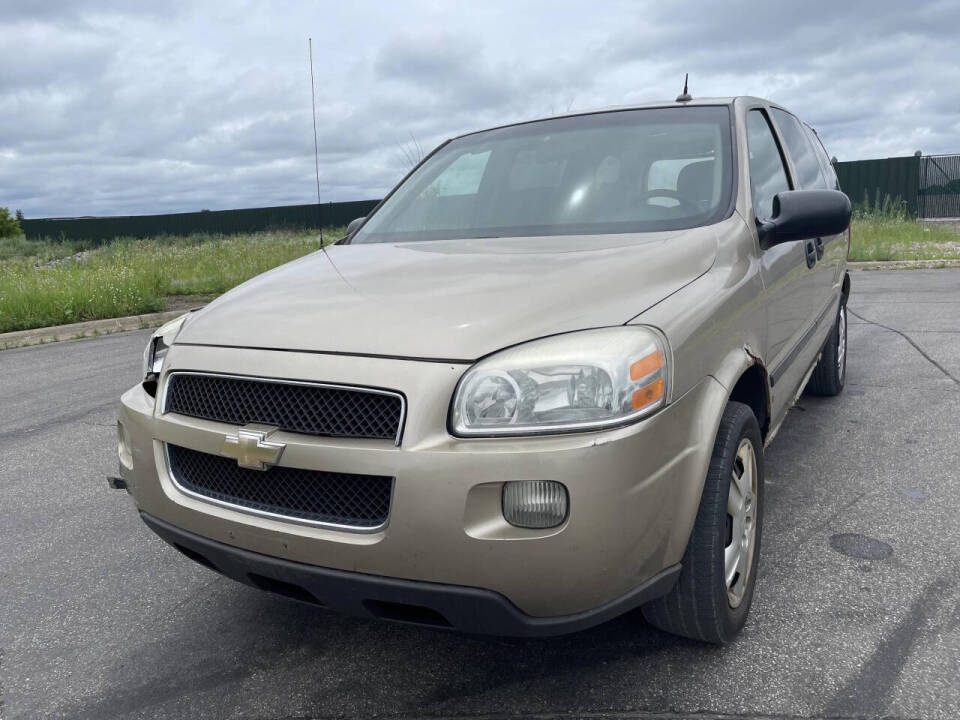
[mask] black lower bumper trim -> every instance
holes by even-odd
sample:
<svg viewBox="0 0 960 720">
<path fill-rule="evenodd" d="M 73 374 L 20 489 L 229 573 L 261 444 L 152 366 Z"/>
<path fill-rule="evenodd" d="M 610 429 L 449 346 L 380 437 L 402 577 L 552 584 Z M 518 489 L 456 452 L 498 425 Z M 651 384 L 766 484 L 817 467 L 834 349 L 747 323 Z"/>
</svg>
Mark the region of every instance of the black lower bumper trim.
<svg viewBox="0 0 960 720">
<path fill-rule="evenodd" d="M 230 546 L 186 531 L 145 513 L 141 513 L 142 519 L 156 534 L 192 559 L 239 582 L 352 615 L 387 619 L 467 632 L 507 636 L 548 636 L 580 631 L 604 622 L 668 592 L 680 573 L 680 564 L 667 568 L 624 595 L 594 609 L 568 615 L 552 617 L 534 617 L 525 614 L 500 593 L 480 588 L 393 578 L 314 566 L 273 557 Z"/>
</svg>

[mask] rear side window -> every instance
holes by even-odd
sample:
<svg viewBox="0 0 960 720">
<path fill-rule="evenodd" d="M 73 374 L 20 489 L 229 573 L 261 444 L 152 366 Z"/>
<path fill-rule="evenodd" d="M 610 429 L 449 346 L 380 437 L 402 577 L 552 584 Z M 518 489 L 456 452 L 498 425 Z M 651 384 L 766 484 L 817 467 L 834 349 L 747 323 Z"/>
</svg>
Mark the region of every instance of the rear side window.
<svg viewBox="0 0 960 720">
<path fill-rule="evenodd" d="M 792 115 L 774 107 L 771 112 L 779 128 L 788 152 L 792 160 L 797 176 L 796 180 L 800 189 L 823 189 L 827 187 L 826 181 L 821 171 L 821 167 L 808 136 L 798 119 Z"/>
<path fill-rule="evenodd" d="M 750 110 L 747 115 L 747 140 L 749 155 L 749 164 L 754 211 L 758 218 L 767 219 L 771 217 L 773 198 L 777 193 L 791 189 L 780 151 L 764 113 L 759 110 Z"/>
<path fill-rule="evenodd" d="M 835 170 L 823 145 L 819 137 L 813 129 L 808 126 L 804 126 L 807 135 L 820 162 L 822 171 L 829 189 L 840 189 L 839 182 Z"/>
</svg>

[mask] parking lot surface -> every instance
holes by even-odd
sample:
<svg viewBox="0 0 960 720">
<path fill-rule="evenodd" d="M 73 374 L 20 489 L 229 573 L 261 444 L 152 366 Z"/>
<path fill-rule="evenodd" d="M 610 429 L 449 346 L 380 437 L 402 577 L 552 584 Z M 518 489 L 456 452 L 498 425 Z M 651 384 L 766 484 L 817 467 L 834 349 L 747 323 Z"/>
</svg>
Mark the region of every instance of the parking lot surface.
<svg viewBox="0 0 960 720">
<path fill-rule="evenodd" d="M 120 393 L 137 382 L 147 331 L 0 353 L 0 718 L 152 718 L 502 717 L 528 714 L 538 717 L 960 718 L 960 270 L 853 272 L 847 388 L 837 399 L 802 397 L 768 451 L 764 544 L 753 611 L 741 639 L 724 649 L 705 646 L 655 631 L 636 613 L 574 636 L 531 640 L 487 638 L 342 617 L 234 583 L 186 560 L 143 527 L 126 493 L 107 490 L 104 476 L 115 473 L 115 409 Z"/>
</svg>

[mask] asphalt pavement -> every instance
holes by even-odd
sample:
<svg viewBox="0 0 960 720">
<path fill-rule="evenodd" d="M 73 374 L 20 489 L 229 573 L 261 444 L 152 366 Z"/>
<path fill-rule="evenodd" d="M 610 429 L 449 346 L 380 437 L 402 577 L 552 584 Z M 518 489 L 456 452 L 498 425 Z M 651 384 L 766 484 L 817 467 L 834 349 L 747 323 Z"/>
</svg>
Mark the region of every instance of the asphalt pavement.
<svg viewBox="0 0 960 720">
<path fill-rule="evenodd" d="M 531 640 L 487 638 L 343 617 L 236 584 L 186 560 L 143 527 L 126 493 L 108 490 L 104 478 L 115 471 L 115 409 L 120 393 L 137 382 L 148 331 L 0 352 L 0 718 L 200 718 L 455 717 L 770 718 L 957 718 L 960 709 L 960 270 L 853 272 L 847 390 L 837 399 L 802 397 L 768 452 L 764 545 L 753 611 L 741 639 L 720 649 L 659 633 L 634 613 L 577 635 Z"/>
</svg>

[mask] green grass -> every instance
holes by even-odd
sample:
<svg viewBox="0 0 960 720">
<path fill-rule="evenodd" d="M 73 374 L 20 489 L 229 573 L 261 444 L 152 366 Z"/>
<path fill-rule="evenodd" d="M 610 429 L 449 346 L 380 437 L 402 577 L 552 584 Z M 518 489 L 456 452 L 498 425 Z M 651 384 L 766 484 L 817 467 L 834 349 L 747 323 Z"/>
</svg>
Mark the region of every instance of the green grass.
<svg viewBox="0 0 960 720">
<path fill-rule="evenodd" d="M 58 258 L 62 258 L 80 251 L 93 247 L 85 242 L 47 239 L 28 239 L 22 235 L 12 237 L 0 238 L 0 262 L 15 259 L 32 258 L 41 262 L 46 262 Z"/>
<path fill-rule="evenodd" d="M 319 237 L 314 233 L 277 232 L 230 236 L 196 235 L 183 238 L 163 237 L 150 240 L 120 239 L 100 248 L 87 250 L 82 258 L 74 261 L 73 254 L 83 249 L 83 244 L 66 241 L 38 242 L 17 238 L 0 240 L 0 332 L 19 330 L 164 310 L 166 295 L 212 295 L 219 294 L 264 271 L 319 249 Z M 334 239 L 343 235 L 343 228 L 325 230 L 324 238 Z"/>
<path fill-rule="evenodd" d="M 850 261 L 960 260 L 960 234 L 953 226 L 924 225 L 906 215 L 904 204 L 899 198 L 877 196 L 872 204 L 867 196 L 855 209 L 851 225 L 851 242 L 849 256 Z"/>
<path fill-rule="evenodd" d="M 960 233 L 951 227 L 925 226 L 909 218 L 887 218 L 861 214 L 854 217 L 851 227 L 851 241 L 849 257 L 851 261 L 945 260 L 960 260 Z"/>
</svg>

